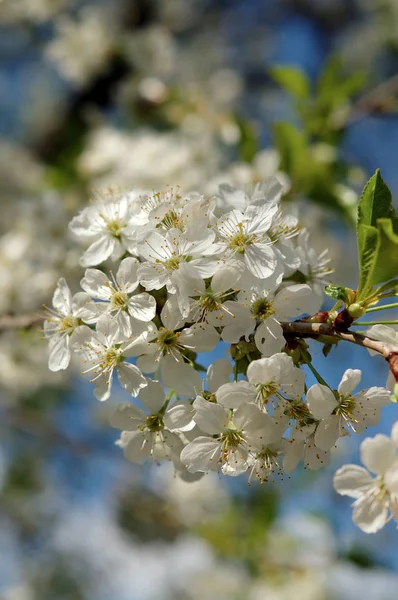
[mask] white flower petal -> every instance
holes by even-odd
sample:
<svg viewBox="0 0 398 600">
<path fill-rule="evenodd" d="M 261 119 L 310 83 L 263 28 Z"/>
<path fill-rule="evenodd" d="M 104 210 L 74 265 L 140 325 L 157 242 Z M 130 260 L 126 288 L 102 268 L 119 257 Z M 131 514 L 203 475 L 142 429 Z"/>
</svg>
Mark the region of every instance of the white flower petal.
<svg viewBox="0 0 398 600">
<path fill-rule="evenodd" d="M 256 391 L 250 383 L 245 381 L 238 381 L 240 382 L 228 383 L 221 386 L 216 393 L 217 402 L 227 408 L 239 408 L 243 403 L 254 402 L 256 397 Z"/>
<path fill-rule="evenodd" d="M 80 264 L 84 267 L 94 266 L 102 263 L 110 257 L 113 253 L 117 244 L 117 240 L 110 236 L 106 235 L 101 237 L 90 245 L 88 249 L 85 251 L 80 260 Z"/>
<path fill-rule="evenodd" d="M 69 341 L 69 336 L 65 335 L 61 335 L 59 336 L 55 336 L 49 340 L 49 361 L 48 365 L 49 369 L 53 372 L 66 369 L 69 365 L 71 357 L 71 354 Z"/>
<path fill-rule="evenodd" d="M 139 284 L 137 274 L 138 267 L 140 263 L 136 258 L 131 257 L 127 257 L 121 261 L 119 268 L 116 275 L 116 281 L 120 286 L 123 292 L 127 293 L 131 293 L 137 288 Z"/>
<path fill-rule="evenodd" d="M 371 499 L 364 498 L 356 502 L 353 513 L 353 520 L 360 529 L 367 533 L 375 533 L 381 529 L 387 522 L 388 508 L 385 502 L 381 502 L 377 499 L 369 498 Z"/>
<path fill-rule="evenodd" d="M 319 302 L 315 296 L 310 286 L 306 284 L 298 284 L 296 285 L 287 286 L 277 293 L 273 302 L 273 306 L 276 312 L 276 318 L 281 321 L 282 321 L 292 318 L 297 318 L 303 314 L 313 314 L 318 310 Z"/>
<path fill-rule="evenodd" d="M 108 400 L 111 394 L 111 390 L 113 381 L 113 372 L 111 371 L 110 373 L 101 375 L 95 379 L 95 384 L 94 395 L 96 399 L 100 401 L 104 401 Z"/>
<path fill-rule="evenodd" d="M 147 386 L 142 389 L 139 394 L 139 399 L 150 414 L 157 414 L 162 407 L 165 401 L 165 397 L 164 388 L 162 384 L 157 381 L 154 381 L 150 379 L 146 379 Z"/>
<path fill-rule="evenodd" d="M 395 460 L 396 450 L 394 442 L 388 437 L 381 434 L 379 434 L 372 438 L 366 438 L 361 444 L 360 449 L 361 461 L 369 470 L 378 475 L 383 475 L 393 464 Z"/>
<path fill-rule="evenodd" d="M 60 278 L 57 283 L 57 286 L 54 292 L 52 303 L 57 312 L 64 316 L 66 316 L 72 313 L 72 296 L 69 288 L 64 278 Z"/>
<path fill-rule="evenodd" d="M 216 346 L 219 341 L 220 337 L 214 327 L 205 323 L 194 324 L 192 327 L 183 330 L 179 338 L 179 343 L 188 348 L 196 352 L 211 352 Z"/>
<path fill-rule="evenodd" d="M 147 293 L 141 293 L 135 295 L 131 297 L 128 303 L 128 310 L 130 315 L 135 318 L 139 320 L 144 322 L 151 321 L 154 317 L 156 313 L 156 301 L 154 297 Z"/>
<path fill-rule="evenodd" d="M 83 290 L 92 297 L 108 301 L 110 300 L 112 294 L 109 280 L 108 276 L 100 270 L 91 268 L 86 269 L 85 274 L 83 278 L 80 283 Z"/>
<path fill-rule="evenodd" d="M 374 480 L 366 469 L 360 466 L 353 464 L 347 464 L 336 471 L 333 481 L 334 488 L 339 495 L 348 496 L 354 498 L 359 498 L 372 487 Z"/>
<path fill-rule="evenodd" d="M 223 358 L 215 361 L 211 364 L 207 370 L 207 385 L 208 391 L 213 393 L 217 391 L 220 386 L 228 382 L 233 372 L 233 368 L 231 363 L 227 358 Z"/>
<path fill-rule="evenodd" d="M 338 392 L 343 395 L 351 394 L 355 388 L 359 385 L 361 378 L 361 371 L 358 369 L 347 369 L 344 374 L 338 387 Z"/>
<path fill-rule="evenodd" d="M 140 423 L 142 423 L 146 415 L 138 407 L 128 403 L 120 404 L 111 412 L 109 419 L 110 425 L 115 428 L 128 431 L 135 431 Z"/>
<path fill-rule="evenodd" d="M 257 243 L 246 247 L 244 256 L 247 267 L 254 276 L 260 279 L 265 279 L 271 276 L 274 272 L 277 265 L 277 261 L 273 250 L 268 244 L 261 244 Z"/>
<path fill-rule="evenodd" d="M 168 408 L 164 416 L 164 423 L 168 430 L 173 431 L 178 431 L 183 432 L 190 431 L 197 425 L 193 419 L 195 412 L 190 403 L 186 402 L 179 402 Z"/>
<path fill-rule="evenodd" d="M 311 438 L 307 441 L 304 452 L 304 465 L 312 470 L 317 470 L 325 467 L 329 464 L 331 459 L 331 455 L 329 450 L 322 450 L 316 447 Z"/>
<path fill-rule="evenodd" d="M 181 361 L 179 363 L 170 356 L 166 356 L 161 361 L 161 373 L 163 382 L 166 387 L 174 390 L 179 395 L 185 397 L 195 397 L 199 393 L 202 388 L 202 381 L 199 373 L 192 367 L 188 364 Z"/>
<path fill-rule="evenodd" d="M 211 290 L 216 293 L 221 293 L 231 289 L 236 289 L 240 278 L 246 268 L 244 262 L 236 259 L 230 259 L 227 263 L 223 264 L 216 272 L 213 276 L 211 283 Z"/>
<path fill-rule="evenodd" d="M 217 440 L 204 436 L 200 436 L 188 444 L 181 452 L 181 460 L 188 470 L 193 473 L 198 472 L 206 472 L 210 470 L 217 470 L 221 448 L 220 444 Z"/>
<path fill-rule="evenodd" d="M 286 343 L 281 325 L 273 318 L 269 318 L 258 327 L 255 333 L 255 342 L 257 347 L 266 358 L 280 352 Z"/>
<path fill-rule="evenodd" d="M 126 445 L 124 447 L 124 455 L 126 459 L 133 463 L 142 464 L 150 457 L 153 447 L 153 434 L 149 432 L 135 431 L 137 432 L 129 432 Z"/>
<path fill-rule="evenodd" d="M 331 415 L 320 422 L 316 430 L 314 438 L 315 443 L 316 447 L 325 451 L 330 450 L 336 443 L 340 435 L 340 417 L 335 415 Z"/>
<path fill-rule="evenodd" d="M 307 402 L 310 410 L 315 419 L 324 419 L 330 415 L 336 407 L 338 403 L 331 389 L 321 384 L 315 384 L 307 391 Z"/>
<path fill-rule="evenodd" d="M 221 405 L 209 402 L 200 396 L 197 396 L 193 404 L 195 411 L 194 420 L 203 432 L 213 435 L 219 434 L 224 430 L 228 423 L 228 416 L 226 410 Z"/>
<path fill-rule="evenodd" d="M 133 396 L 137 396 L 140 390 L 147 386 L 148 381 L 142 374 L 139 368 L 132 364 L 126 362 L 122 362 L 118 367 L 118 376 L 120 384 L 126 389 L 129 394 Z"/>
<path fill-rule="evenodd" d="M 304 453 L 304 449 L 305 441 L 295 441 L 291 442 L 283 461 L 283 468 L 285 472 L 289 474 L 295 470 L 298 464 L 303 457 Z"/>
</svg>

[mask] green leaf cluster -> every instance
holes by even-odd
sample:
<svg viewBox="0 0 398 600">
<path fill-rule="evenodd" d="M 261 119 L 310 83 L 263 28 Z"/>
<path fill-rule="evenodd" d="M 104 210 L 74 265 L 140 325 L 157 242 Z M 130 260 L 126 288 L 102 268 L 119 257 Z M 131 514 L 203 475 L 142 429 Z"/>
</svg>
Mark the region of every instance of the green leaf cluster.
<svg viewBox="0 0 398 600">
<path fill-rule="evenodd" d="M 341 161 L 336 147 L 340 141 L 350 113 L 353 97 L 363 88 L 365 81 L 364 74 L 357 71 L 352 74 L 346 74 L 341 61 L 338 57 L 332 57 L 326 65 L 318 80 L 312 83 L 306 74 L 294 67 L 278 65 L 271 69 L 271 77 L 292 97 L 299 123 L 298 127 L 285 122 L 276 123 L 274 127 L 274 139 L 281 156 L 281 167 L 289 176 L 292 183 L 291 198 L 301 193 L 317 204 L 336 210 L 354 224 L 355 220 L 355 198 L 352 202 L 345 189 L 336 183 L 348 180 L 358 172 Z"/>
<path fill-rule="evenodd" d="M 356 301 L 363 301 L 386 290 L 391 290 L 397 286 L 398 268 L 398 217 L 392 205 L 392 198 L 390 190 L 382 178 L 379 169 L 367 183 L 362 193 L 358 207 L 357 224 L 357 236 L 359 271 L 359 282 Z M 374 286 L 379 286 L 375 291 Z"/>
<path fill-rule="evenodd" d="M 349 114 L 352 98 L 364 87 L 366 80 L 365 74 L 362 70 L 349 74 L 345 73 L 342 60 L 336 56 L 332 56 L 323 69 L 319 78 L 313 85 L 307 75 L 301 71 L 291 66 L 277 65 L 271 69 L 271 77 L 291 95 L 295 102 L 296 109 L 306 133 L 320 141 L 336 144 L 339 139 Z"/>
</svg>

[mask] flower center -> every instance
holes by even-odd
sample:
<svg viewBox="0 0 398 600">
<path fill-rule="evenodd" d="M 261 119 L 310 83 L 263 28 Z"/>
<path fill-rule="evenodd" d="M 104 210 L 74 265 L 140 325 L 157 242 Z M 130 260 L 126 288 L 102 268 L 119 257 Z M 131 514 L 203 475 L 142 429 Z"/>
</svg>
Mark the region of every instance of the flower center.
<svg viewBox="0 0 398 600">
<path fill-rule="evenodd" d="M 278 387 L 274 382 L 272 382 L 265 384 L 256 384 L 257 393 L 256 398 L 262 405 L 267 404 L 269 398 L 277 391 Z"/>
<path fill-rule="evenodd" d="M 242 223 L 239 223 L 238 226 L 239 232 L 232 236 L 229 241 L 228 247 L 232 250 L 240 254 L 244 254 L 247 246 L 253 244 L 255 240 L 255 235 L 250 235 L 244 232 Z"/>
<path fill-rule="evenodd" d="M 257 298 L 252 305 L 250 310 L 257 320 L 264 320 L 271 316 L 271 315 L 275 313 L 275 309 L 273 308 L 272 303 L 268 300 L 264 298 Z"/>
<path fill-rule="evenodd" d="M 106 368 L 114 368 L 118 366 L 118 365 L 126 359 L 122 356 L 121 351 L 120 349 L 114 348 L 109 348 L 105 353 L 103 362 L 103 366 Z"/>
<path fill-rule="evenodd" d="M 128 304 L 128 295 L 125 293 L 120 291 L 117 291 L 113 292 L 111 300 L 112 308 L 117 309 L 126 309 Z"/>
<path fill-rule="evenodd" d="M 164 427 L 163 418 L 159 415 L 149 415 L 144 421 L 146 428 L 150 430 L 152 432 L 157 432 L 161 431 Z"/>
<path fill-rule="evenodd" d="M 334 412 L 335 415 L 342 417 L 346 420 L 352 420 L 352 413 L 356 406 L 356 398 L 348 394 L 344 396 L 339 394 L 337 399 L 339 403 Z"/>
<path fill-rule="evenodd" d="M 306 404 L 300 400 L 290 402 L 288 408 L 283 413 L 291 419 L 299 421 L 303 426 L 313 421 L 312 416 Z"/>
<path fill-rule="evenodd" d="M 180 332 L 176 332 L 173 330 L 169 330 L 164 328 L 160 328 L 158 337 L 156 341 L 159 345 L 164 356 L 170 353 L 170 349 L 178 347 L 178 339 L 180 335 Z"/>
<path fill-rule="evenodd" d="M 243 439 L 242 432 L 232 427 L 228 427 L 225 431 L 222 436 L 222 440 L 224 449 L 226 451 L 233 449 L 233 450 L 237 448 L 242 443 Z"/>
<path fill-rule="evenodd" d="M 207 292 L 201 296 L 200 299 L 200 304 L 202 308 L 206 311 L 211 312 L 213 312 L 220 309 L 221 305 L 221 304 L 213 294 L 212 292 Z"/>
<path fill-rule="evenodd" d="M 81 324 L 81 320 L 76 317 L 69 315 L 62 320 L 61 325 L 61 330 L 64 331 L 69 335 L 71 335 L 76 327 L 77 327 Z"/>
<path fill-rule="evenodd" d="M 203 391 L 201 395 L 202 395 L 203 398 L 209 402 L 213 403 L 217 403 L 216 397 L 215 394 L 212 393 L 208 391 Z"/>
<path fill-rule="evenodd" d="M 117 238 L 120 238 L 122 226 L 121 222 L 115 219 L 107 222 L 107 229 L 111 234 L 113 236 Z"/>
<path fill-rule="evenodd" d="M 162 225 L 165 229 L 169 229 L 173 228 L 181 230 L 183 230 L 184 226 L 182 219 L 181 219 L 176 211 L 172 209 L 164 216 L 159 225 Z"/>
<path fill-rule="evenodd" d="M 182 261 L 182 257 L 177 256 L 173 256 L 175 257 L 172 257 L 163 263 L 167 269 L 172 270 L 177 270 L 179 267 L 180 262 Z"/>
</svg>

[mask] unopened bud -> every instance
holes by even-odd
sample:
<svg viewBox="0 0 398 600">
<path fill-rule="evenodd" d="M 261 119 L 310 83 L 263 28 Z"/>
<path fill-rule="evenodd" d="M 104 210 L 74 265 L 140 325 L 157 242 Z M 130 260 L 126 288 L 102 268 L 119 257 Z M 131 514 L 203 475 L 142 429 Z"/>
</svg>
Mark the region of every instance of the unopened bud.
<svg viewBox="0 0 398 600">
<path fill-rule="evenodd" d="M 321 311 L 316 313 L 310 317 L 309 317 L 302 319 L 303 322 L 316 323 L 325 323 L 328 321 L 329 317 L 329 312 L 325 311 Z"/>
<path fill-rule="evenodd" d="M 366 309 L 358 303 L 354 303 L 349 306 L 347 310 L 348 310 L 349 315 L 355 319 L 356 319 L 362 316 L 366 313 Z"/>
</svg>

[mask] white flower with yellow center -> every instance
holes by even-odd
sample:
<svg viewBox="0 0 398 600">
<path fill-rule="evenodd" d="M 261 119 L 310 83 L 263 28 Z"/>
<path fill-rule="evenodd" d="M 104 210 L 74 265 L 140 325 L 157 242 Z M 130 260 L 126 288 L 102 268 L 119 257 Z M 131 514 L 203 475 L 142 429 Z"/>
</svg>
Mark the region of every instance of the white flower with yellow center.
<svg viewBox="0 0 398 600">
<path fill-rule="evenodd" d="M 363 441 L 360 448 L 361 460 L 366 468 L 353 464 L 344 465 L 336 473 L 334 477 L 334 488 L 340 494 L 354 498 L 353 509 L 353 520 L 365 533 L 374 533 L 378 531 L 388 522 L 391 516 L 398 521 L 398 458 L 397 454 L 398 440 L 398 423 L 395 423 L 392 430 L 391 439 L 384 435 L 379 434 L 372 438 L 368 438 Z M 370 474 L 375 473 L 375 477 Z"/>
<path fill-rule="evenodd" d="M 84 241 L 88 241 L 92 243 L 82 256 L 80 262 L 83 267 L 95 266 L 100 264 L 109 258 L 117 261 L 127 249 L 135 255 L 135 244 L 137 229 L 142 223 L 139 217 L 139 193 L 131 192 L 120 196 L 110 194 L 97 203 L 84 209 L 80 214 L 73 218 L 69 226 L 70 230 Z"/>
<path fill-rule="evenodd" d="M 255 400 L 259 407 L 265 409 L 271 399 L 274 401 L 275 405 L 281 408 L 281 414 L 296 404 L 301 404 L 301 399 L 304 393 L 304 386 L 305 376 L 303 371 L 295 366 L 291 357 L 284 353 L 277 353 L 271 357 L 255 360 L 250 363 L 247 370 L 247 376 L 248 380 L 255 390 Z"/>
<path fill-rule="evenodd" d="M 213 244 L 215 233 L 207 229 L 203 232 L 203 236 L 199 239 L 192 241 L 187 233 L 172 228 L 164 235 L 155 230 L 144 233 L 137 246 L 139 256 L 145 260 L 138 270 L 138 277 L 141 284 L 148 290 L 159 290 L 165 285 L 169 293 L 176 294 L 180 311 L 183 317 L 186 317 L 189 311 L 189 296 L 200 294 L 206 288 L 203 279 L 212 276 L 217 269 L 217 262 L 211 257 L 217 249 Z"/>
<path fill-rule="evenodd" d="M 297 318 L 303 314 L 312 314 L 318 310 L 319 306 L 310 287 L 304 283 L 285 287 L 276 293 L 262 289 L 258 286 L 248 291 L 241 291 L 238 296 L 238 301 L 250 310 L 252 322 L 259 323 L 255 335 L 255 342 L 257 347 L 265 357 L 269 357 L 281 351 L 285 344 L 285 340 L 280 322 Z"/>
<path fill-rule="evenodd" d="M 315 443 L 318 448 L 328 450 L 333 447 L 340 436 L 348 434 L 350 430 L 356 433 L 361 433 L 370 425 L 375 425 L 380 421 L 381 408 L 390 403 L 391 399 L 390 393 L 385 388 L 373 387 L 362 391 L 354 396 L 352 394 L 353 390 L 358 386 L 361 378 L 361 370 L 348 369 L 344 373 L 337 390 L 334 391 L 322 384 L 315 384 L 307 391 L 307 398 L 308 406 L 313 417 L 319 421 L 315 434 Z"/>
<path fill-rule="evenodd" d="M 121 441 L 125 456 L 129 460 L 134 463 L 143 464 L 146 460 L 154 457 L 155 445 L 161 443 L 164 449 L 163 458 L 178 461 L 183 444 L 177 435 L 170 430 L 169 425 L 173 429 L 175 422 L 175 413 L 176 405 L 174 405 L 174 415 L 171 419 L 169 415 L 170 407 L 169 402 L 165 397 L 163 386 L 158 381 L 147 380 L 147 386 L 140 391 L 139 399 L 145 410 L 143 410 L 131 403 L 120 404 L 112 412 L 110 416 L 110 423 L 113 427 L 123 430 Z M 184 430 L 184 425 L 180 418 L 180 430 Z M 191 427 L 189 420 L 186 426 Z"/>
<path fill-rule="evenodd" d="M 305 468 L 312 470 L 317 470 L 326 466 L 330 463 L 331 457 L 330 450 L 323 450 L 318 448 L 315 443 L 314 438 L 315 423 L 303 425 L 299 421 L 291 430 L 290 434 L 289 445 L 286 451 L 283 462 L 283 468 L 286 473 L 291 473 L 303 458 Z"/>
<path fill-rule="evenodd" d="M 236 476 L 246 471 L 249 466 L 248 461 L 252 436 L 254 432 L 263 427 L 266 416 L 253 404 L 243 403 L 237 410 L 232 411 L 219 404 L 209 402 L 201 397 L 197 397 L 193 404 L 195 411 L 194 421 L 206 435 L 200 435 L 186 445 L 181 454 L 181 461 L 191 473 L 221 470 L 225 474 Z"/>
<path fill-rule="evenodd" d="M 265 279 L 273 275 L 277 265 L 277 259 L 272 247 L 273 243 L 269 237 L 268 232 L 271 226 L 273 217 L 279 208 L 276 203 L 270 203 L 260 206 L 249 205 L 243 213 L 237 210 L 233 210 L 219 218 L 216 225 L 219 236 L 219 247 L 223 249 L 224 253 L 222 260 L 226 261 L 232 257 L 239 257 L 252 275 L 260 279 Z"/>
<path fill-rule="evenodd" d="M 205 322 L 214 326 L 222 328 L 221 338 L 228 343 L 237 343 L 242 335 L 242 330 L 249 335 L 253 328 L 253 324 L 250 319 L 250 314 L 249 310 L 231 297 L 235 295 L 239 286 L 239 275 L 244 271 L 244 265 L 240 262 L 232 259 L 219 268 L 206 288 L 197 296 L 191 298 L 190 310 L 187 320 L 191 322 Z"/>
<path fill-rule="evenodd" d="M 119 381 L 124 388 L 132 395 L 137 395 L 140 390 L 147 385 L 147 381 L 138 367 L 126 361 L 127 356 L 131 356 L 129 349 L 135 343 L 146 340 L 151 333 L 151 326 L 137 320 L 134 324 L 134 337 L 127 340 L 121 333 L 116 320 L 106 315 L 102 315 L 97 322 L 95 333 L 87 328 L 81 329 L 75 334 L 73 347 L 76 352 L 83 356 L 84 362 L 90 366 L 84 369 L 82 373 L 90 373 L 94 375 L 91 381 L 95 383 L 94 395 L 98 400 L 105 401 L 110 397 L 114 371 L 117 372 Z"/>
<path fill-rule="evenodd" d="M 131 295 L 139 285 L 137 277 L 137 271 L 139 264 L 138 260 L 132 257 L 128 257 L 121 262 L 116 275 L 111 280 L 101 271 L 97 269 L 87 269 L 80 285 L 91 297 L 98 301 L 90 303 L 86 308 L 92 311 L 94 319 L 97 320 L 101 314 L 108 314 L 114 317 L 123 335 L 127 337 L 132 336 L 132 322 L 130 317 L 145 322 L 151 321 L 156 313 L 156 300 L 147 292 Z"/>
<path fill-rule="evenodd" d="M 171 229 L 176 229 L 182 231 L 188 231 L 193 240 L 198 237 L 198 230 L 206 229 L 209 221 L 208 211 L 209 209 L 209 202 L 200 194 L 194 192 L 184 195 L 181 194 L 178 188 L 176 190 L 171 188 L 163 192 L 156 193 L 146 198 L 142 205 L 142 212 L 147 214 L 148 224 L 165 232 Z"/>
<path fill-rule="evenodd" d="M 45 336 L 49 341 L 49 368 L 52 372 L 66 369 L 70 363 L 71 355 L 71 347 L 73 343 L 76 331 L 84 327 L 83 320 L 90 323 L 91 314 L 87 307 L 91 297 L 81 291 L 73 296 L 64 278 L 60 278 L 58 282 L 52 299 L 53 309 L 46 308 L 47 317 L 43 326 Z M 89 333 L 90 329 L 86 328 Z"/>
<path fill-rule="evenodd" d="M 154 373 L 160 369 L 161 378 L 165 386 L 172 389 L 178 394 L 185 397 L 194 397 L 202 388 L 202 382 L 199 374 L 190 363 L 189 352 L 211 352 L 216 346 L 219 341 L 220 337 L 216 330 L 211 325 L 199 323 L 175 332 L 170 326 L 157 328 L 151 323 L 151 334 L 144 339 L 139 339 L 131 344 L 129 350 L 130 356 L 138 356 L 137 365 L 144 373 Z M 161 317 L 164 318 L 163 311 Z"/>
</svg>

